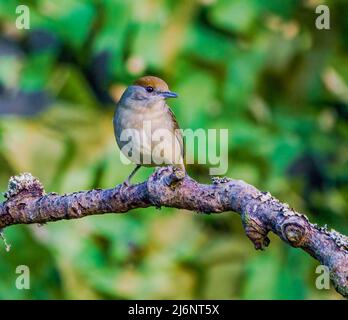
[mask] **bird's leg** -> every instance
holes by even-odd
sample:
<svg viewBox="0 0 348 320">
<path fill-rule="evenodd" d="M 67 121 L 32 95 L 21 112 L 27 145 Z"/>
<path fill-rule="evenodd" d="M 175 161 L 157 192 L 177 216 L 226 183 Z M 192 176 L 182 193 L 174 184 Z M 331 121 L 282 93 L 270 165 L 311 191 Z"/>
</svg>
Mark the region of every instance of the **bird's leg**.
<svg viewBox="0 0 348 320">
<path fill-rule="evenodd" d="M 128 186 L 130 185 L 130 181 L 131 179 L 140 168 L 142 166 L 138 164 L 136 166 L 128 177 L 124 182 L 124 185 Z"/>
</svg>

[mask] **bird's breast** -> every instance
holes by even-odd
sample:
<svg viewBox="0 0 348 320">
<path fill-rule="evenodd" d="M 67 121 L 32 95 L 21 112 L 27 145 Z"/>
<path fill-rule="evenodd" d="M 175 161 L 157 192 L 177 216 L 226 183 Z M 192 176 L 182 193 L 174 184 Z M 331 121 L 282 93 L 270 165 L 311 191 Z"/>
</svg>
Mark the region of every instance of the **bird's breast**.
<svg viewBox="0 0 348 320">
<path fill-rule="evenodd" d="M 172 128 L 172 119 L 167 111 L 164 106 L 156 106 L 156 105 L 150 108 L 127 108 L 121 107 L 116 111 L 115 120 L 115 126 L 119 126 L 120 130 L 129 129 L 141 130 L 145 127 L 151 126 L 151 131 L 163 128 L 164 129 L 168 128 Z"/>
<path fill-rule="evenodd" d="M 142 159 L 144 156 L 151 159 L 151 165 L 158 164 L 163 157 L 162 152 L 157 144 L 161 144 L 163 149 L 169 154 L 164 157 L 166 163 L 182 163 L 182 155 L 180 149 L 174 130 L 174 124 L 173 119 L 166 105 L 159 105 L 152 108 L 147 108 L 139 109 L 119 107 L 115 115 L 114 120 L 115 134 L 117 142 L 121 150 L 127 144 L 135 152 L 140 152 Z M 133 137 L 129 140 L 124 138 L 131 135 Z M 134 162 L 134 159 L 130 159 Z"/>
</svg>

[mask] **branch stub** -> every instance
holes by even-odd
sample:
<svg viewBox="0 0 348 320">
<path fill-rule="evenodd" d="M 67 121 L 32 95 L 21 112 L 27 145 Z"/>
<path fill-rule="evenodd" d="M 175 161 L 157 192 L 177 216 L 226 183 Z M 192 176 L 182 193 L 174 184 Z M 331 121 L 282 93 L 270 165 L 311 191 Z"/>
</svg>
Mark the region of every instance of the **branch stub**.
<svg viewBox="0 0 348 320">
<path fill-rule="evenodd" d="M 39 180 L 33 176 L 29 173 L 23 173 L 19 175 L 11 177 L 8 184 L 8 189 L 4 196 L 8 199 L 9 199 L 16 196 L 24 191 L 26 191 L 34 195 L 38 196 L 42 196 L 45 192 L 43 187 Z"/>
</svg>

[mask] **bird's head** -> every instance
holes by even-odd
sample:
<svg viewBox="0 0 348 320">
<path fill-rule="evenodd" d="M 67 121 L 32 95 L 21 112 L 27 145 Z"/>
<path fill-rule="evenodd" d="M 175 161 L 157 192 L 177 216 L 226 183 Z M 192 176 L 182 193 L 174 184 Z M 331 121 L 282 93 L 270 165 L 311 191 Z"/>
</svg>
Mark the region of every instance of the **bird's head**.
<svg viewBox="0 0 348 320">
<path fill-rule="evenodd" d="M 169 98 L 176 98 L 179 96 L 175 93 L 170 91 L 168 86 L 165 81 L 157 77 L 151 76 L 144 76 L 135 81 L 133 85 L 129 86 L 126 90 L 121 99 L 121 101 L 128 103 L 136 104 L 140 104 L 146 106 L 152 105 L 157 103 L 162 100 Z"/>
</svg>

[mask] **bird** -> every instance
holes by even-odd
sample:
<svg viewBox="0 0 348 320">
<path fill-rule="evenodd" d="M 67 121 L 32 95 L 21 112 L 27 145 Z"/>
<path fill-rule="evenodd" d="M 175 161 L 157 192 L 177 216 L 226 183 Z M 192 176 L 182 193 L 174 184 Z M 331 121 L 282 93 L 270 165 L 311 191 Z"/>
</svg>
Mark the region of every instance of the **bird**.
<svg viewBox="0 0 348 320">
<path fill-rule="evenodd" d="M 173 112 L 167 103 L 167 99 L 179 97 L 176 93 L 170 91 L 166 82 L 158 77 L 152 76 L 143 76 L 135 81 L 132 85 L 128 86 L 117 103 L 113 119 L 114 132 L 117 144 L 123 154 L 137 165 L 124 182 L 126 186 L 130 185 L 131 178 L 134 176 L 141 166 L 152 167 L 172 165 L 175 170 L 179 170 L 186 175 L 186 171 L 184 163 L 184 143 L 183 136 L 175 116 Z"/>
</svg>

